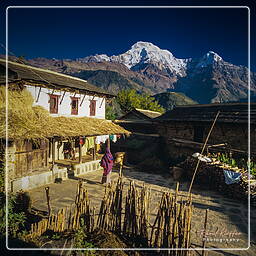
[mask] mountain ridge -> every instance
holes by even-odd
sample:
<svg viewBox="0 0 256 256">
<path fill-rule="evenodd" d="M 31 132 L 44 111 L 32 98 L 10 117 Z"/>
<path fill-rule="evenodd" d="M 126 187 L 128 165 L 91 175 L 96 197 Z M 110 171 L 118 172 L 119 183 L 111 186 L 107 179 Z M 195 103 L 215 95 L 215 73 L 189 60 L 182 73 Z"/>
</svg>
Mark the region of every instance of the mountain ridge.
<svg viewBox="0 0 256 256">
<path fill-rule="evenodd" d="M 213 51 L 209 51 L 199 58 L 192 58 L 180 59 L 175 57 L 170 51 L 161 49 L 150 42 L 144 42 L 140 41 L 136 43 L 127 51 L 118 55 L 109 56 L 106 54 L 98 54 L 73 60 L 67 59 L 60 60 L 56 59 L 38 58 L 25 60 L 27 64 L 52 70 L 66 74 L 76 76 L 83 79 L 87 79 L 94 84 L 112 92 L 126 88 L 133 88 L 140 92 L 148 93 L 152 95 L 167 92 L 181 92 L 195 101 L 199 103 L 203 103 L 245 101 L 248 96 L 248 73 L 249 71 L 247 67 L 234 65 L 223 60 L 223 58 Z M 256 98 L 256 73 L 250 72 L 252 98 Z"/>
</svg>

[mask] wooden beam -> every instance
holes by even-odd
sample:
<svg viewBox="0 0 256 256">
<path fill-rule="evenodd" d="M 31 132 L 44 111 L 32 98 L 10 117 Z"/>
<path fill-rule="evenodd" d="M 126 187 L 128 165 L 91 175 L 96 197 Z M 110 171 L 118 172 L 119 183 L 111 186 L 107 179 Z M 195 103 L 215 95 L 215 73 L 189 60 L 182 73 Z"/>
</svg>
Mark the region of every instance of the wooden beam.
<svg viewBox="0 0 256 256">
<path fill-rule="evenodd" d="M 101 108 L 102 105 L 105 98 L 104 96 L 102 100 L 99 108 Z"/>
<path fill-rule="evenodd" d="M 85 98 L 86 94 L 84 94 L 84 96 L 80 104 L 80 108 L 81 107 Z"/>
<path fill-rule="evenodd" d="M 66 92 L 65 90 L 61 99 L 60 104 L 60 106 L 64 98 Z"/>
<path fill-rule="evenodd" d="M 41 91 L 41 87 L 40 86 L 39 90 L 36 100 L 36 102 L 38 102 Z"/>
</svg>

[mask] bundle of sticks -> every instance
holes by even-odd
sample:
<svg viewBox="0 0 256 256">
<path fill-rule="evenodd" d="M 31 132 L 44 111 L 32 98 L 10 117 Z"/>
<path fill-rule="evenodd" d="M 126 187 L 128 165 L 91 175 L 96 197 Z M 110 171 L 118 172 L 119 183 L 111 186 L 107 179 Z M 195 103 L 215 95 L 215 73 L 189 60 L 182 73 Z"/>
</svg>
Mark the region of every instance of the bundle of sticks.
<svg viewBox="0 0 256 256">
<path fill-rule="evenodd" d="M 240 182 L 228 185 L 225 182 L 224 170 L 229 170 L 234 171 L 234 168 L 231 167 L 218 162 L 218 163 L 212 162 L 214 163 L 201 162 L 196 175 L 195 179 L 195 183 L 196 183 L 221 192 L 228 197 L 245 201 L 249 200 L 248 199 L 249 184 L 248 177 L 248 171 L 241 169 L 237 169 L 236 171 L 241 173 L 241 177 Z M 178 165 L 182 168 L 186 171 L 188 178 L 192 177 L 196 163 L 196 159 L 192 157 L 188 157 L 185 161 Z M 252 182 L 250 188 L 250 196 L 251 204 L 256 206 L 256 182 Z"/>
</svg>

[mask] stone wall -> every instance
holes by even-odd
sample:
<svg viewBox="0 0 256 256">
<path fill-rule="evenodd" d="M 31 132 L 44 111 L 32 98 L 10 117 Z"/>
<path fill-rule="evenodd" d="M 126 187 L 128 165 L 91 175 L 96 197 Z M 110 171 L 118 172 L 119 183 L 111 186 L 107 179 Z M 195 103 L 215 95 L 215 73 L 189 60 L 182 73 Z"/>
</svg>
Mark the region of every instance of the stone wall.
<svg viewBox="0 0 256 256">
<path fill-rule="evenodd" d="M 211 124 L 191 122 L 173 122 L 169 123 L 162 123 L 157 125 L 158 132 L 164 139 L 168 147 L 168 150 L 171 156 L 177 156 L 188 155 L 192 153 L 201 148 L 199 143 L 197 148 L 195 145 L 179 145 L 173 142 L 173 139 L 179 139 L 183 140 L 194 141 L 194 134 L 196 127 L 200 126 L 204 126 L 204 131 L 202 140 L 202 144 L 204 142 L 210 129 Z M 230 148 L 244 151 L 248 151 L 248 128 L 246 124 L 242 124 L 216 123 L 216 124 L 209 139 L 208 144 L 217 144 L 226 143 L 232 147 Z M 252 125 L 251 130 L 251 152 L 256 154 L 256 144 L 252 142 L 256 142 L 256 127 Z"/>
<path fill-rule="evenodd" d="M 5 165 L 5 171 L 8 172 L 8 190 L 11 190 L 11 182 L 9 182 L 15 178 L 15 162 L 16 158 L 15 157 L 16 147 L 15 143 L 11 142 L 9 142 L 9 146 L 7 150 L 5 147 L 5 152 L 4 157 L 5 157 L 7 154 L 7 158 L 4 158 L 4 160 L 4 161 L 7 160 L 6 164 Z"/>
<path fill-rule="evenodd" d="M 20 190 L 24 190 L 23 191 L 32 189 L 41 186 L 53 183 L 54 182 L 56 178 L 60 178 L 65 181 L 68 177 L 67 170 L 67 168 L 59 168 L 55 165 L 53 168 L 53 170 L 49 170 L 41 172 L 36 172 L 30 175 L 18 178 L 15 179 L 11 181 L 11 190 L 12 192 L 16 192 Z"/>
<path fill-rule="evenodd" d="M 104 170 L 103 169 L 100 165 L 100 160 L 94 160 L 96 161 L 84 162 L 86 163 L 77 164 L 73 165 L 72 168 L 74 171 L 74 176 L 77 177 L 78 177 L 85 174 L 85 173 L 98 170 L 100 169 Z"/>
</svg>

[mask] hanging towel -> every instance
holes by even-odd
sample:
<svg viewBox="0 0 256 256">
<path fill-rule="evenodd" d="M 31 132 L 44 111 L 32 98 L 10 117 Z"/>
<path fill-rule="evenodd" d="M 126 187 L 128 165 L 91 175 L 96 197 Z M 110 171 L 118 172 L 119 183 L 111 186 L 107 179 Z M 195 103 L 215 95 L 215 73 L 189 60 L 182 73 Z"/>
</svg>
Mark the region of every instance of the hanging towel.
<svg viewBox="0 0 256 256">
<path fill-rule="evenodd" d="M 238 183 L 240 181 L 241 177 L 241 173 L 236 172 L 228 170 L 223 170 L 225 178 L 225 183 L 229 185 L 234 183 Z"/>
</svg>

